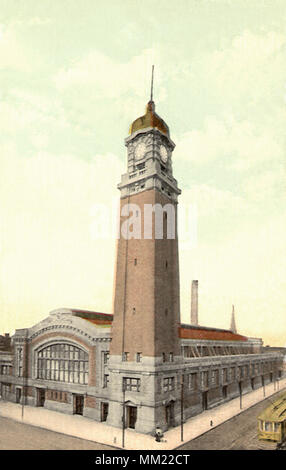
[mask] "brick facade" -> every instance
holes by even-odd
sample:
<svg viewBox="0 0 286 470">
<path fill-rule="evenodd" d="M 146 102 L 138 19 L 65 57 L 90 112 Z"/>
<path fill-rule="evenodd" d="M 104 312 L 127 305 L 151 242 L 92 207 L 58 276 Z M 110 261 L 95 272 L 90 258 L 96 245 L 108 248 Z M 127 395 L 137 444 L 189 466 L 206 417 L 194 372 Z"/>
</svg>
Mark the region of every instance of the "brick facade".
<svg viewBox="0 0 286 470">
<path fill-rule="evenodd" d="M 114 309 L 114 318 L 112 326 L 112 341 L 110 351 L 111 355 L 121 355 L 125 350 L 129 353 L 128 360 L 132 361 L 136 360 L 136 353 L 141 352 L 143 356 L 162 356 L 163 351 L 166 355 L 171 352 L 175 355 L 179 355 L 179 343 L 177 331 L 180 322 L 179 311 L 179 287 L 177 239 L 166 239 L 166 231 L 164 239 L 154 240 L 155 222 L 155 217 L 153 213 L 153 239 L 133 239 L 127 240 L 121 237 L 118 243 Z M 141 226 L 143 231 L 144 223 L 144 204 L 158 204 L 164 205 L 170 203 L 169 199 L 155 190 L 150 190 L 128 198 L 121 199 L 121 209 L 126 203 L 135 204 L 141 209 Z M 121 225 L 126 219 L 121 217 Z"/>
</svg>

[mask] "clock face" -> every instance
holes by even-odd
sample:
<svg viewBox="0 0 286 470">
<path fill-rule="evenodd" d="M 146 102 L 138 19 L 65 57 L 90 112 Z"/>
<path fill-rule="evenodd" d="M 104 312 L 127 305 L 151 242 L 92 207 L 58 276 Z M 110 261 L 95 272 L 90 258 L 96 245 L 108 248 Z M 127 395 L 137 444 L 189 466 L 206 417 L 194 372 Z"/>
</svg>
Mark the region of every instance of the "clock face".
<svg viewBox="0 0 286 470">
<path fill-rule="evenodd" d="M 159 150 L 161 158 L 164 163 L 166 163 L 168 159 L 168 152 L 165 146 L 163 145 L 161 145 Z"/>
<path fill-rule="evenodd" d="M 139 142 L 141 143 L 138 143 L 135 149 L 135 159 L 138 160 L 144 157 L 146 150 L 146 146 L 143 142 Z"/>
</svg>

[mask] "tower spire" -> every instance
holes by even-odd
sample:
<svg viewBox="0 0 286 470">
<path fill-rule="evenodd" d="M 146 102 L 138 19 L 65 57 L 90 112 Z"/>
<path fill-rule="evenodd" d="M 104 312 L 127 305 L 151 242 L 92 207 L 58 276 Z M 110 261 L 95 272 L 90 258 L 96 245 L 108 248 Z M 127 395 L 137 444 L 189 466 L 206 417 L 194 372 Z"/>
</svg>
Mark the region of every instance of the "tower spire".
<svg viewBox="0 0 286 470">
<path fill-rule="evenodd" d="M 154 70 L 154 65 L 152 65 L 152 70 L 151 85 L 151 96 L 150 101 L 153 101 L 153 86 Z"/>
<path fill-rule="evenodd" d="M 235 318 L 235 314 L 234 305 L 232 305 L 232 311 L 231 324 L 231 328 L 230 328 L 233 333 L 237 333 Z"/>
</svg>

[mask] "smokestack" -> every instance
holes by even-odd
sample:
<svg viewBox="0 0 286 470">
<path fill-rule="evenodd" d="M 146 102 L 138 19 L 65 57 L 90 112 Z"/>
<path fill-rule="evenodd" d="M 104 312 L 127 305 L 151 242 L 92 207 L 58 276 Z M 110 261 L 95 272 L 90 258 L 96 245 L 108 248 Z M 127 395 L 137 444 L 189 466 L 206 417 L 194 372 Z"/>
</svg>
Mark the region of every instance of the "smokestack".
<svg viewBox="0 0 286 470">
<path fill-rule="evenodd" d="M 194 280 L 192 281 L 191 296 L 191 324 L 194 325 L 198 325 L 198 280 Z"/>
</svg>

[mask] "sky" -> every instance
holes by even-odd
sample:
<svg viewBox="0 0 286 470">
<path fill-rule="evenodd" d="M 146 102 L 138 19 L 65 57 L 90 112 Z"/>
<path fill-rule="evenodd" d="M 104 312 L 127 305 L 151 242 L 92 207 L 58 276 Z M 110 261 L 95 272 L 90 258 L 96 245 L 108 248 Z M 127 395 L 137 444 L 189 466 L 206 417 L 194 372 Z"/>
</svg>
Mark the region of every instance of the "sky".
<svg viewBox="0 0 286 470">
<path fill-rule="evenodd" d="M 199 324 L 230 329 L 232 304 L 235 306 L 237 330 L 243 335 L 262 338 L 265 344 L 286 346 L 285 118 L 286 114 L 286 2 L 278 0 L 144 0 L 0 0 L 0 334 L 31 326 L 45 318 L 51 310 L 63 307 L 83 308 L 111 314 L 112 308 L 116 243 L 108 228 L 100 239 L 97 231 L 98 207 L 108 208 L 105 221 L 112 225 L 119 195 L 117 185 L 126 169 L 126 149 L 124 144 L 131 122 L 143 114 L 150 95 L 151 66 L 155 64 L 154 93 L 156 111 L 167 123 L 176 146 L 173 155 L 173 172 L 182 191 L 179 201 L 181 320 L 187 324 L 190 320 L 191 280 L 199 279 Z M 191 243 L 187 243 L 185 216 L 192 213 Z"/>
</svg>

